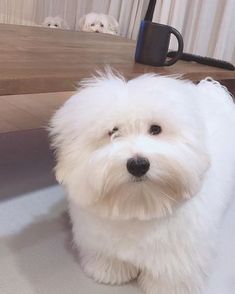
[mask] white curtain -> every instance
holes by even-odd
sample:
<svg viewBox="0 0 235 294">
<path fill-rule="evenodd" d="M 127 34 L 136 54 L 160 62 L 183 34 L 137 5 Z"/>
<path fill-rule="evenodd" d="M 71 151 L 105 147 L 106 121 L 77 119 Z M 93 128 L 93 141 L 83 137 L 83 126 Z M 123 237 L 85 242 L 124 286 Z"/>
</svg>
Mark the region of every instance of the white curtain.
<svg viewBox="0 0 235 294">
<path fill-rule="evenodd" d="M 82 15 L 92 12 L 103 13 L 113 15 L 118 21 L 120 25 L 120 35 L 125 36 L 129 38 L 136 39 L 138 32 L 141 19 L 144 18 L 148 6 L 149 0 L 0 0 L 0 22 L 3 23 L 22 24 L 27 25 L 40 25 L 47 16 L 54 16 L 58 15 L 65 19 L 71 29 L 78 30 L 78 21 Z"/>
<path fill-rule="evenodd" d="M 20 24 L 25 25 L 36 25 L 35 21 L 36 10 L 36 6 L 37 0 L 0 0 L 0 23 Z"/>
<path fill-rule="evenodd" d="M 235 65 L 235 0 L 157 0 L 153 18 L 154 22 L 171 25 L 180 31 L 183 36 L 185 45 L 184 47 L 184 51 L 204 56 L 212 57 L 233 62 Z M 170 46 L 172 49 L 176 49 L 176 40 L 172 40 Z"/>
</svg>

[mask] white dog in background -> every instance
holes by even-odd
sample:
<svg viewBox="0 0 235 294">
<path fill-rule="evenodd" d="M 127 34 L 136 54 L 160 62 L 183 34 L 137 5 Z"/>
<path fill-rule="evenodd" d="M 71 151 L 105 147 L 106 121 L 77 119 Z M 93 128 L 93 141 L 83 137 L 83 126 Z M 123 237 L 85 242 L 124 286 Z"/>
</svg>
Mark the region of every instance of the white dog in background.
<svg viewBox="0 0 235 294">
<path fill-rule="evenodd" d="M 69 27 L 66 21 L 59 16 L 54 17 L 50 16 L 46 17 L 42 24 L 43 27 L 46 27 L 56 29 L 63 29 L 68 30 L 69 28 Z"/>
<path fill-rule="evenodd" d="M 235 108 L 231 97 L 223 87 L 215 81 L 203 80 L 197 85 L 187 81 L 147 74 L 126 82 L 123 77 L 108 74 L 83 82 L 81 88 L 54 116 L 51 123 L 51 133 L 57 157 L 56 175 L 59 182 L 64 185 L 68 194 L 69 208 L 73 226 L 74 241 L 79 250 L 80 264 L 86 274 L 100 283 L 121 284 L 136 278 L 141 288 L 148 294 L 200 294 L 209 271 L 211 258 L 215 249 L 217 228 L 234 188 L 235 168 Z"/>
<path fill-rule="evenodd" d="M 88 32 L 105 33 L 115 35 L 119 34 L 118 33 L 118 23 L 116 19 L 112 16 L 103 14 L 94 13 L 90 13 L 80 18 L 79 23 L 79 28 L 81 31 Z"/>
</svg>

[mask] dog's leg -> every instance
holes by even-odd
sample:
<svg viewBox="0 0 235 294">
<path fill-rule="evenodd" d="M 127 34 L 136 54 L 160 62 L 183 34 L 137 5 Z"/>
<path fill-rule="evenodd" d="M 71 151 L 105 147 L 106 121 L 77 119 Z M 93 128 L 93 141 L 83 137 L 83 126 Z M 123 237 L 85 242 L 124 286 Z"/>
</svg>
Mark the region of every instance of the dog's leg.
<svg viewBox="0 0 235 294">
<path fill-rule="evenodd" d="M 146 294 L 199 294 L 201 293 L 200 288 L 195 285 L 186 279 L 178 280 L 172 280 L 167 278 L 164 274 L 162 278 L 161 276 L 155 278 L 151 274 L 146 271 L 141 271 L 137 281 L 139 285 Z"/>
<path fill-rule="evenodd" d="M 114 285 L 114 284 L 119 285 L 130 281 L 137 277 L 138 273 L 138 269 L 130 263 L 121 261 L 117 259 L 104 256 L 104 255 L 95 253 L 97 254 L 85 254 L 80 257 L 80 263 L 82 268 L 87 275 L 92 278 L 97 282 L 102 283 Z"/>
</svg>

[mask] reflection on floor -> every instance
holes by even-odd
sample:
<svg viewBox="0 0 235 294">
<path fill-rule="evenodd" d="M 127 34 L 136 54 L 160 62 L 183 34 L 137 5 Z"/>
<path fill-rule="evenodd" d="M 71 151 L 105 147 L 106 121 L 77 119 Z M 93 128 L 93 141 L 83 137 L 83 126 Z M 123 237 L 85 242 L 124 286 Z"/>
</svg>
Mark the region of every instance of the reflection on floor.
<svg viewBox="0 0 235 294">
<path fill-rule="evenodd" d="M 48 135 L 45 129 L 37 129 L 32 130 L 4 133 L 0 134 L 0 199 L 12 197 L 34 190 L 55 184 L 54 176 L 52 171 L 54 164 L 53 154 L 49 147 Z"/>
</svg>

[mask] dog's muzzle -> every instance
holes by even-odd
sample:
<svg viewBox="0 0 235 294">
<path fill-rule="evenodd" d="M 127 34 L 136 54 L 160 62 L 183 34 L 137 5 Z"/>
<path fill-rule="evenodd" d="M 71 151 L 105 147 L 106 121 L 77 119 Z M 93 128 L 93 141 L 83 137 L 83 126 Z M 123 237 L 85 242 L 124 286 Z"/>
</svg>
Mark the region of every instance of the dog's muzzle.
<svg viewBox="0 0 235 294">
<path fill-rule="evenodd" d="M 136 177 L 140 177 L 146 174 L 149 169 L 150 165 L 149 160 L 146 158 L 141 157 L 137 157 L 135 158 L 131 158 L 127 160 L 127 164 L 126 165 L 128 172 L 132 175 Z"/>
</svg>

